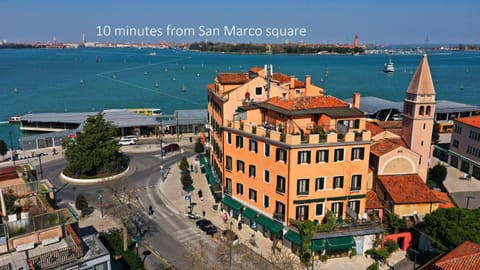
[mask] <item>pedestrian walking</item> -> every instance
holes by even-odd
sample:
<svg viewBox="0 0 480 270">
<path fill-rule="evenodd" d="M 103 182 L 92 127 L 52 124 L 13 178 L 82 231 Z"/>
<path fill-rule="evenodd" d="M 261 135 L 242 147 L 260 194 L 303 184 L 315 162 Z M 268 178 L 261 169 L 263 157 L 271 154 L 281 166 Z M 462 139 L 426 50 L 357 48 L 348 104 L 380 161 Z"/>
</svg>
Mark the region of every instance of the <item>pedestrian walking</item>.
<svg viewBox="0 0 480 270">
<path fill-rule="evenodd" d="M 202 213 L 204 218 L 206 216 L 206 212 L 203 208 Z"/>
</svg>

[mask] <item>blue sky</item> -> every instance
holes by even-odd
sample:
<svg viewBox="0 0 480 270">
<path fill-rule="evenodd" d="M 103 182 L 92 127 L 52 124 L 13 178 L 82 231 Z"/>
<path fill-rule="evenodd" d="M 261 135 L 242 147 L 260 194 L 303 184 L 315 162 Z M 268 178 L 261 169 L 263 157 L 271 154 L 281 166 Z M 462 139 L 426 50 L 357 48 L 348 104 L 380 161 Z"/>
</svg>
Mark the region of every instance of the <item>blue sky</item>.
<svg viewBox="0 0 480 270">
<path fill-rule="evenodd" d="M 235 1 L 219 0 L 121 1 L 106 0 L 102 1 L 87 0 L 79 1 L 50 0 L 46 1 L 28 0 L 1 0 L 0 5 L 0 39 L 6 39 L 10 41 L 43 41 L 52 40 L 54 36 L 60 41 L 80 42 L 83 32 L 89 41 L 112 42 L 152 42 L 165 41 L 188 42 L 201 40 L 235 42 L 273 42 L 280 43 L 286 40 L 293 42 L 322 43 L 328 42 L 343 43 L 351 43 L 354 35 L 358 34 L 362 43 L 410 44 L 408 43 L 422 44 L 428 35 L 431 44 L 458 43 L 480 44 L 480 20 L 477 14 L 480 9 L 480 1 L 462 0 L 451 1 L 443 0 L 431 1 L 397 0 L 383 1 L 371 0 L 315 1 L 311 0 L 285 1 L 274 1 L 270 0 L 256 1 L 249 0 Z M 133 28 L 161 28 L 162 37 L 146 37 L 114 35 L 114 30 L 128 27 Z M 266 28 L 306 28 L 306 35 L 277 38 L 268 36 Z M 257 36 L 225 36 L 224 26 L 250 27 L 262 29 L 262 33 Z M 190 36 L 166 36 L 166 25 L 181 28 L 191 28 L 196 31 Z M 201 25 L 220 29 L 220 35 L 212 37 L 201 37 L 199 29 Z M 98 25 L 102 31 L 106 25 L 111 31 L 109 36 L 98 36 Z"/>
</svg>

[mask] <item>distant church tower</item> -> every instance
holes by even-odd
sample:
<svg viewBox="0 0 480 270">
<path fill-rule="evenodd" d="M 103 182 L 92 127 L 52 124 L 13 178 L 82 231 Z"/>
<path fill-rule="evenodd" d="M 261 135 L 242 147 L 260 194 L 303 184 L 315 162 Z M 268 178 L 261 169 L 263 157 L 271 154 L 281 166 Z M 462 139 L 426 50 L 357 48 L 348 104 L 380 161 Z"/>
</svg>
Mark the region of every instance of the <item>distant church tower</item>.
<svg viewBox="0 0 480 270">
<path fill-rule="evenodd" d="M 424 55 L 408 87 L 404 101 L 402 128 L 402 136 L 410 149 L 421 156 L 420 162 L 418 166 L 418 174 L 425 182 L 427 178 L 427 173 L 430 161 L 431 145 L 431 136 L 434 123 L 435 107 L 435 91 L 426 53 Z"/>
<path fill-rule="evenodd" d="M 354 47 L 360 47 L 359 39 L 358 35 L 355 35 L 354 40 L 354 45 L 353 43 Z"/>
</svg>

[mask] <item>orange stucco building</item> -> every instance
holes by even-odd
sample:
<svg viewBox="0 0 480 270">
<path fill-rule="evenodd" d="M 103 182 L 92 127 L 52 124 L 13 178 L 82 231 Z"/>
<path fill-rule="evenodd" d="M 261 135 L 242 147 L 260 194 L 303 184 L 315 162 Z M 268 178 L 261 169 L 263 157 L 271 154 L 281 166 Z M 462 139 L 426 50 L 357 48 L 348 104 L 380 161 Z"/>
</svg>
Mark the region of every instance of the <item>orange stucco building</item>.
<svg viewBox="0 0 480 270">
<path fill-rule="evenodd" d="M 271 66 L 264 69 L 254 67 L 247 73 L 218 73 L 213 84 L 208 85 L 208 109 L 211 128 L 211 161 L 214 173 L 221 182 L 225 193 L 231 201 L 238 203 L 260 215 L 286 225 L 290 219 L 322 221 L 327 211 L 332 211 L 338 217 L 347 218 L 347 213 L 354 219 L 365 212 L 365 201 L 367 188 L 368 166 L 371 139 L 370 132 L 365 130 L 365 115 L 360 110 L 337 98 L 323 94 L 323 89 L 312 84 L 310 76 L 306 76 L 305 83 L 283 74 L 271 72 Z"/>
</svg>

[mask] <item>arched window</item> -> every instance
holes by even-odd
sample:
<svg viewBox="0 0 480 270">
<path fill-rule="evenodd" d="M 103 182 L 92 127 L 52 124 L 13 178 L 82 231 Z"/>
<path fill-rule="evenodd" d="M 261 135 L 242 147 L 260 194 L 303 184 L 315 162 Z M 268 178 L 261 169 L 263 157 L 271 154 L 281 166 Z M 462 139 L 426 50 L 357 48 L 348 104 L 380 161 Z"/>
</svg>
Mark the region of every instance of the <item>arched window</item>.
<svg viewBox="0 0 480 270">
<path fill-rule="evenodd" d="M 430 116 L 431 112 L 431 106 L 427 106 L 426 109 L 426 115 L 429 116 Z"/>
<path fill-rule="evenodd" d="M 419 111 L 419 115 L 423 116 L 424 114 L 424 110 L 425 110 L 424 106 L 420 106 Z"/>
</svg>

